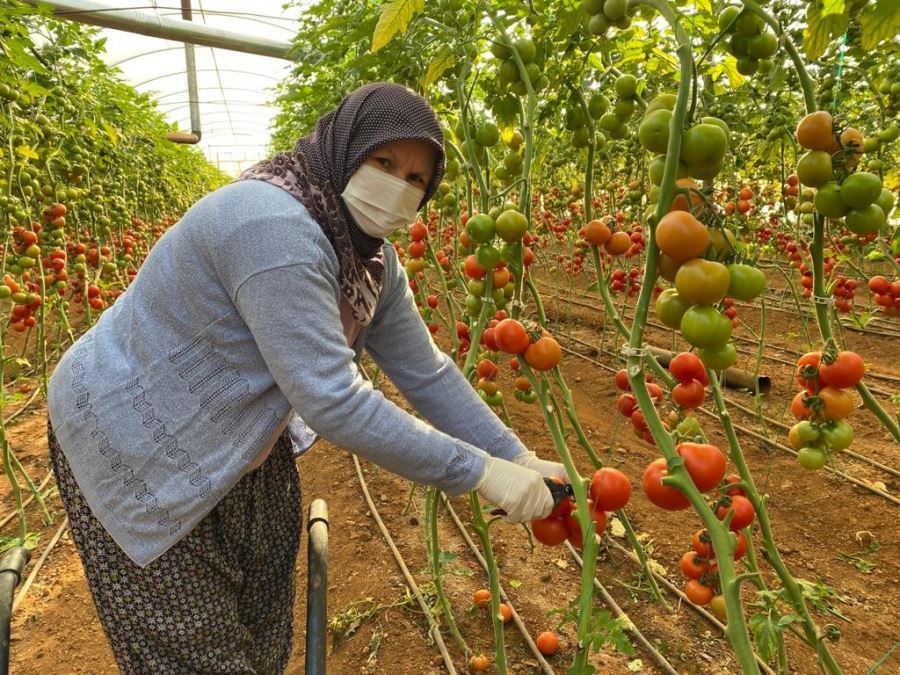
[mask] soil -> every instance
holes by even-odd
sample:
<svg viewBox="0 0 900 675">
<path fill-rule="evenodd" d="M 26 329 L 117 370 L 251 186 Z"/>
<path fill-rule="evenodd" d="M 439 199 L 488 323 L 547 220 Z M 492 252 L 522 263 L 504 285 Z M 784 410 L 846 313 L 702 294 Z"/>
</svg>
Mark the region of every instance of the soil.
<svg viewBox="0 0 900 675">
<path fill-rule="evenodd" d="M 900 537 L 896 505 L 829 472 L 802 470 L 794 457 L 750 436 L 740 435 L 742 448 L 760 490 L 768 495 L 769 514 L 781 556 L 794 575 L 812 583 L 824 597 L 812 614 L 819 626 L 836 626 L 842 637 L 829 645 L 846 674 L 865 674 L 900 641 Z M 298 460 L 305 510 L 318 497 L 328 501 L 330 525 L 328 617 L 347 634 L 332 631 L 326 664 L 332 673 L 434 673 L 447 672 L 429 635 L 427 621 L 409 593 L 402 574 L 363 497 L 350 453 L 323 442 Z M 12 673 L 117 673 L 91 600 L 74 546 L 66 533 L 48 557 L 12 621 Z M 640 474 L 659 452 L 636 437 L 614 406 L 618 394 L 611 373 L 571 354 L 564 355 L 563 371 L 588 438 L 605 464 L 624 470 L 635 488 L 627 513 L 655 560 L 677 587 L 684 584 L 677 565 L 700 522 L 691 511 L 663 512 L 650 504 L 640 490 Z M 610 529 L 601 548 L 597 577 L 637 627 L 680 673 L 739 673 L 728 643 L 719 631 L 669 594 L 671 612 L 652 603 L 638 567 L 609 545 Z M 560 617 L 580 588 L 580 569 L 564 548 L 531 547 L 523 528 L 499 522 L 492 529 L 493 546 L 501 567 L 503 587 L 533 637 L 545 630 L 559 630 L 561 649 L 547 661 L 561 674 L 571 662 L 575 643 L 574 624 Z M 427 598 L 432 598 L 423 531 L 423 488 L 417 488 L 405 512 L 411 483 L 363 461 L 364 481 L 403 559 Z M 447 513 L 442 511 L 438 530 L 444 553 L 444 587 L 470 649 L 492 655 L 493 632 L 487 612 L 471 605 L 474 590 L 487 587 L 486 576 Z M 11 446 L 36 483 L 48 474 L 44 408 L 37 403 L 6 430 Z M 898 466 L 898 446 L 870 413 L 860 409 L 849 418 L 858 436 L 851 450 L 891 466 Z M 845 331 L 846 346 L 862 352 L 872 372 L 900 377 L 896 337 Z M 548 297 L 544 300 L 559 332 L 599 345 L 603 312 L 565 305 Z M 791 366 L 764 359 L 761 371 L 771 377 L 772 387 L 761 403 L 768 417 L 791 424 L 786 407 L 796 390 Z M 539 409 L 506 397 L 518 435 L 539 455 L 550 459 L 554 451 Z M 792 353 L 775 349 L 806 351 L 796 313 L 772 311 L 767 315 L 766 350 L 790 361 Z M 629 656 L 606 644 L 591 658 L 599 673 L 663 672 L 640 646 Z M 305 629 L 306 537 L 304 533 L 297 565 L 298 596 L 295 608 L 295 639 L 288 673 L 302 673 Z M 894 495 L 900 494 L 900 482 L 892 475 L 842 455 L 835 466 Z M 34 554 L 38 558 L 62 521 L 61 504 L 54 494 L 47 500 L 54 522 L 45 525 L 35 504 L 27 508 L 29 530 L 40 535 Z M 508 624 L 505 638 L 511 673 L 538 673 L 540 667 L 519 633 Z M 817 673 L 815 655 L 791 635 L 788 646 L 791 673 Z M 734 409 L 733 420 L 785 444 L 784 431 L 770 426 L 767 433 L 755 417 Z M 466 673 L 465 656 L 444 625 L 442 633 L 458 670 Z M 591 463 L 572 435 L 569 444 L 581 474 L 590 475 Z M 721 448 L 727 445 L 714 420 L 700 416 L 704 430 Z M 887 658 L 877 673 L 900 672 L 900 650 Z M 650 328 L 647 342 L 671 348 L 671 336 Z M 464 522 L 471 522 L 467 497 L 450 500 Z M 728 397 L 752 408 L 755 402 L 749 393 L 728 391 Z M 613 355 L 594 350 L 593 357 L 612 368 L 621 367 Z M 740 318 L 757 327 L 758 311 L 740 307 Z M 871 380 L 872 384 L 897 394 L 900 382 Z M 0 492 L 6 514 L 13 506 L 7 485 Z M 742 354 L 738 366 L 753 371 L 752 354 Z M 764 564 L 764 578 L 771 588 L 778 588 L 777 579 Z M 511 391 L 511 376 L 505 367 L 500 388 Z M 744 585 L 745 603 L 755 601 L 751 584 Z M 605 347 L 618 346 L 606 325 Z M 752 544 L 760 562 L 762 546 L 757 533 Z M 899 405 L 879 396 L 889 411 L 896 413 Z M 5 526 L 3 535 L 15 534 L 15 519 Z M 398 392 L 386 384 L 387 395 L 400 403 Z M 566 344 L 585 356 L 589 349 Z"/>
</svg>

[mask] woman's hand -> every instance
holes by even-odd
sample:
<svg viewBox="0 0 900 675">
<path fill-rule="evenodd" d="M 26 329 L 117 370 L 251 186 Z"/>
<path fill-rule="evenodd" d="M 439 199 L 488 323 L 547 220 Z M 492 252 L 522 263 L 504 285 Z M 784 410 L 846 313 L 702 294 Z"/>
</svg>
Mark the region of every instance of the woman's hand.
<svg viewBox="0 0 900 675">
<path fill-rule="evenodd" d="M 542 477 L 558 478 L 567 483 L 569 482 L 568 476 L 564 466 L 561 463 L 548 461 L 538 458 L 534 452 L 529 451 L 516 456 L 512 460 L 515 464 L 537 471 Z"/>
<path fill-rule="evenodd" d="M 506 519 L 511 522 L 526 522 L 546 517 L 553 510 L 553 497 L 545 483 L 542 474 L 537 471 L 506 460 L 488 456 L 485 460 L 485 467 L 480 481 L 475 488 L 483 498 L 495 504 L 506 512 Z"/>
</svg>

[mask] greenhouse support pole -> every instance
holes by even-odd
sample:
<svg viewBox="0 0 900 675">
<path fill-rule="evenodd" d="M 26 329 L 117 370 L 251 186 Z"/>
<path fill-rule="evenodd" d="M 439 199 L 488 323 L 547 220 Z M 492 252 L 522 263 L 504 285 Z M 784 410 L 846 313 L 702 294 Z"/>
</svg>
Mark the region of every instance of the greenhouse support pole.
<svg viewBox="0 0 900 675">
<path fill-rule="evenodd" d="M 169 139 L 180 143 L 196 144 L 200 141 L 201 133 L 198 89 L 194 47 L 193 43 L 185 42 L 184 46 L 188 92 L 189 106 L 191 125 L 191 134 L 182 134 L 183 138 L 175 138 L 169 135 Z M 192 21 L 192 15 L 191 0 L 181 0 L 182 18 L 186 21 Z"/>
<path fill-rule="evenodd" d="M 182 20 L 169 18 L 130 9 L 119 9 L 88 0 L 22 0 L 33 8 L 39 5 L 51 7 L 54 17 L 148 36 L 284 59 L 288 59 L 292 46 L 289 42 L 274 40 L 248 35 Z"/>
</svg>

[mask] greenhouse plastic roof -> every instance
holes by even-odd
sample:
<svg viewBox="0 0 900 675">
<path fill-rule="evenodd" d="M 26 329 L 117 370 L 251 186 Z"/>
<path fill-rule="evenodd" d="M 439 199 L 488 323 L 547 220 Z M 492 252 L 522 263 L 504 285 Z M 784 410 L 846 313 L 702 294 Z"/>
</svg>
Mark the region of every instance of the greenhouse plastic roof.
<svg viewBox="0 0 900 675">
<path fill-rule="evenodd" d="M 202 137 L 198 145 L 210 160 L 228 174 L 234 174 L 268 155 L 271 122 L 277 111 L 273 104 L 275 85 L 290 73 L 290 62 L 280 59 L 194 45 Z M 106 62 L 121 69 L 123 78 L 141 92 L 151 92 L 167 119 L 177 123 L 180 131 L 191 131 L 183 43 L 104 28 L 99 30 L 106 39 Z M 295 34 L 297 17 L 302 13 L 302 8 L 294 6 L 284 9 L 285 0 L 192 0 L 193 21 L 236 33 L 289 42 Z M 181 19 L 181 2 L 177 0 L 98 0 L 103 4 L 116 9 L 134 9 L 172 19 Z"/>
</svg>

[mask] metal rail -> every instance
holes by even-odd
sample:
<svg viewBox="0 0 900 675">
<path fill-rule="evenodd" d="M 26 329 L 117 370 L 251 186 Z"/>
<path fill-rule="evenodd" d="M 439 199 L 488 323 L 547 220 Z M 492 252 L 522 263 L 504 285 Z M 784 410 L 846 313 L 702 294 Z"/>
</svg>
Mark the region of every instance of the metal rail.
<svg viewBox="0 0 900 675">
<path fill-rule="evenodd" d="M 178 19 L 174 19 L 131 9 L 119 9 L 88 0 L 24 0 L 25 4 L 34 7 L 48 5 L 57 18 L 165 39 L 289 60 L 292 46 L 290 42 L 247 35 Z"/>
</svg>

